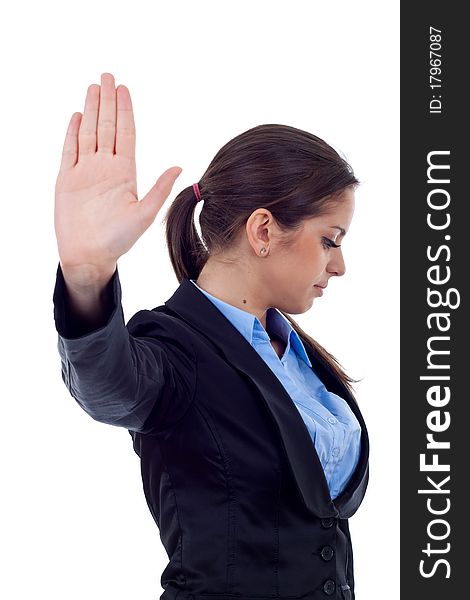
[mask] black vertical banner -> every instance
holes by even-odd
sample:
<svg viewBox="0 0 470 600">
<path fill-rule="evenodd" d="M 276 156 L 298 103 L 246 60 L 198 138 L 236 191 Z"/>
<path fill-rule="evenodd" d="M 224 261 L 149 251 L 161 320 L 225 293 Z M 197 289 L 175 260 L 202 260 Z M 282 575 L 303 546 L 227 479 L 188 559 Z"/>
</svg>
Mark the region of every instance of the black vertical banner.
<svg viewBox="0 0 470 600">
<path fill-rule="evenodd" d="M 401 51 L 400 55 L 401 93 L 401 210 L 400 260 L 401 272 L 401 509 L 401 599 L 470 599 L 469 517 L 470 513 L 470 395 L 467 382 L 470 378 L 469 318 L 468 301 L 470 271 L 468 158 L 470 154 L 468 112 L 470 103 L 464 91 L 469 79 L 468 23 L 464 15 L 465 3 L 432 1 L 420 3 L 401 2 Z"/>
</svg>

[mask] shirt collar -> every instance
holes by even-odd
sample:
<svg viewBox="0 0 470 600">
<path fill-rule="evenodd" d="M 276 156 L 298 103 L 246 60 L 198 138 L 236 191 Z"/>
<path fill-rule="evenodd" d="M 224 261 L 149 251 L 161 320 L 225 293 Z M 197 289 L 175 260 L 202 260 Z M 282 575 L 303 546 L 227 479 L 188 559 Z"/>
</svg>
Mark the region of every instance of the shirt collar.
<svg viewBox="0 0 470 600">
<path fill-rule="evenodd" d="M 259 319 L 251 313 L 225 302 L 209 293 L 198 286 L 194 279 L 189 280 L 215 304 L 226 317 L 252 345 L 255 338 L 270 341 L 266 330 L 262 325 Z M 313 366 L 307 354 L 304 346 L 298 334 L 284 315 L 277 308 L 269 307 L 266 314 L 267 326 L 269 331 L 281 338 L 286 345 L 286 356 L 291 345 L 295 351 L 309 367 Z"/>
</svg>

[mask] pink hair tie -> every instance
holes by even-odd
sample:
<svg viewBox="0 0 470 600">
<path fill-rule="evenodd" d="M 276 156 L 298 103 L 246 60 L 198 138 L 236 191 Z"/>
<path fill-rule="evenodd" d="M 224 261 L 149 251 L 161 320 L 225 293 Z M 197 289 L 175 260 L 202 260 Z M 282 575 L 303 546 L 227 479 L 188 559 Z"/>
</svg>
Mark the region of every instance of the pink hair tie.
<svg viewBox="0 0 470 600">
<path fill-rule="evenodd" d="M 198 202 L 199 201 L 202 200 L 201 195 L 199 189 L 198 183 L 194 183 L 193 185 L 193 189 Z"/>
</svg>

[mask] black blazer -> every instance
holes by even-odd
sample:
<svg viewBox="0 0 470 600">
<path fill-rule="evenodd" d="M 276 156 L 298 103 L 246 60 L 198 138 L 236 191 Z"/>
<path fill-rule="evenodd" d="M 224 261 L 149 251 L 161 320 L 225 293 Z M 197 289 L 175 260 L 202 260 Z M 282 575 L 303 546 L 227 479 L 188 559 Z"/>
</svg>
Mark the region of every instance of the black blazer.
<svg viewBox="0 0 470 600">
<path fill-rule="evenodd" d="M 362 427 L 360 460 L 345 490 L 332 501 L 323 469 L 307 428 L 285 388 L 257 352 L 221 312 L 188 279 L 184 279 L 169 300 L 152 310 L 140 310 L 124 325 L 118 268 L 107 286 L 113 304 L 105 326 L 84 334 L 74 326 L 68 311 L 65 284 L 59 262 L 53 299 L 63 382 L 81 407 L 95 420 L 129 429 L 140 462 L 145 496 L 170 560 L 161 575 L 162 600 L 198 600 L 349 599 L 354 599 L 353 555 L 348 520 L 360 507 L 368 482 L 369 439 L 363 417 L 353 396 L 306 340 L 302 339 L 315 371 L 327 388 L 346 400 Z"/>
</svg>

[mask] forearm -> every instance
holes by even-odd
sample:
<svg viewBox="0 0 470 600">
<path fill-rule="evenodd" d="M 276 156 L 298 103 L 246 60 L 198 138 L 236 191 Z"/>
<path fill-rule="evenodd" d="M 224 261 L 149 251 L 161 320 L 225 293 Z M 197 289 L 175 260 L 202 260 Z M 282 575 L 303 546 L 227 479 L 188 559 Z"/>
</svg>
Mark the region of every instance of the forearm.
<svg viewBox="0 0 470 600">
<path fill-rule="evenodd" d="M 71 329 L 72 337 L 84 334 L 104 326 L 108 321 L 114 307 L 112 290 L 110 283 L 116 268 L 99 271 L 85 267 L 71 268 L 60 264 L 59 268 L 64 282 L 64 301 L 67 307 L 67 312 Z"/>
<path fill-rule="evenodd" d="M 139 311 L 125 326 L 122 304 L 122 295 L 117 267 L 106 286 L 107 290 L 98 289 L 98 296 L 109 293 L 109 305 L 98 303 L 98 309 L 104 305 L 103 322 L 90 331 L 85 331 L 82 322 L 72 319 L 65 291 L 66 283 L 59 263 L 53 297 L 55 326 L 58 334 L 58 350 L 61 358 L 62 378 L 71 394 L 88 414 L 96 420 L 134 430 L 145 431 L 144 425 L 155 432 L 160 427 L 165 428 L 181 418 L 193 396 L 195 387 L 196 361 L 191 344 L 182 353 L 179 344 L 174 345 L 166 324 L 168 318 L 148 310 Z M 91 319 L 99 318 L 96 312 L 91 312 Z M 170 355 L 178 366 L 178 371 L 174 367 Z M 97 305 L 93 304 L 91 310 L 96 311 Z M 90 320 L 90 314 L 86 313 L 85 318 Z"/>
<path fill-rule="evenodd" d="M 131 339 L 125 326 L 121 302 L 121 292 L 117 268 L 107 283 L 104 275 L 100 280 L 93 274 L 86 280 L 87 274 L 75 272 L 71 275 L 58 264 L 54 295 L 54 315 L 58 337 L 58 349 L 62 363 L 62 377 L 71 394 L 85 411 L 96 420 L 118 425 L 122 424 L 133 428 L 138 427 L 154 402 L 156 384 L 147 376 L 140 377 L 135 365 L 147 362 L 151 367 L 147 370 L 158 376 L 158 371 L 153 364 L 154 358 L 149 348 L 142 347 L 135 341 Z M 71 292 L 68 287 L 72 276 Z"/>
</svg>

